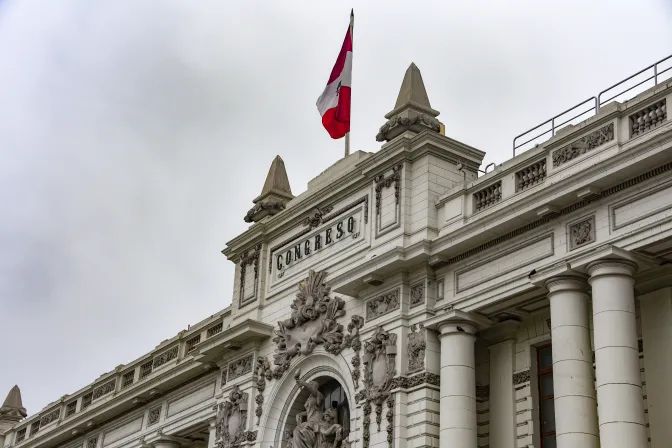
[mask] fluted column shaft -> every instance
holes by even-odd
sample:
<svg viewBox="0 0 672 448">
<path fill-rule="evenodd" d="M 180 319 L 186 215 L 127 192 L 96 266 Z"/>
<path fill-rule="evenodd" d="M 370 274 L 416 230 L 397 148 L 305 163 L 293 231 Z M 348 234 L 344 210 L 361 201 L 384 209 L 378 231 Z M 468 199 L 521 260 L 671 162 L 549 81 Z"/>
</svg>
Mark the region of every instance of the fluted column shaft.
<svg viewBox="0 0 672 448">
<path fill-rule="evenodd" d="M 565 275 L 552 278 L 546 281 L 551 309 L 551 327 L 553 367 L 553 387 L 557 448 L 599 448 L 597 408 L 589 324 L 588 285 L 584 277 L 570 275 Z"/>
<path fill-rule="evenodd" d="M 477 429 L 475 385 L 475 349 L 474 345 L 476 328 L 466 323 L 448 323 L 440 325 L 441 359 L 440 414 L 440 448 L 477 448 Z"/>
<path fill-rule="evenodd" d="M 637 266 L 629 261 L 608 259 L 588 264 L 589 282 L 592 287 L 594 336 L 599 424 L 599 429 L 602 448 L 646 448 L 648 444 L 646 432 L 637 340 L 633 276 Z"/>
</svg>

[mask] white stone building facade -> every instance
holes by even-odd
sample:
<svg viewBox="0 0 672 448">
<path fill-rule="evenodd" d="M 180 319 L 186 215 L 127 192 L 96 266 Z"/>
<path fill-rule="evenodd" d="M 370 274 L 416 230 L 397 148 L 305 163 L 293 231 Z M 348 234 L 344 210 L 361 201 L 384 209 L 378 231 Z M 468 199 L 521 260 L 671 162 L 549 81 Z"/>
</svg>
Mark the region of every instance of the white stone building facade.
<svg viewBox="0 0 672 448">
<path fill-rule="evenodd" d="M 28 417 L 15 387 L 0 410 L 0 448 L 198 448 L 322 446 L 365 448 L 439 447 L 444 448 L 666 448 L 672 439 L 672 388 L 667 380 L 672 362 L 672 127 L 667 116 L 667 100 L 672 101 L 672 81 L 663 81 L 626 102 L 609 102 L 584 121 L 553 133 L 550 139 L 484 173 L 479 173 L 485 153 L 448 137 L 430 104 L 418 68 L 410 65 L 396 104 L 376 138 L 383 143 L 376 153 L 355 152 L 310 181 L 307 191 L 294 198 L 281 158 L 274 160 L 265 185 L 245 219 L 253 225 L 229 243 L 222 253 L 237 265 L 231 306 L 167 340 L 141 358 L 105 374 L 86 387 L 66 396 Z M 301 435 L 302 422 L 310 420 L 309 397 L 316 396 L 305 383 L 319 389 L 318 415 L 324 417 L 330 408 L 342 441 L 333 433 Z"/>
</svg>

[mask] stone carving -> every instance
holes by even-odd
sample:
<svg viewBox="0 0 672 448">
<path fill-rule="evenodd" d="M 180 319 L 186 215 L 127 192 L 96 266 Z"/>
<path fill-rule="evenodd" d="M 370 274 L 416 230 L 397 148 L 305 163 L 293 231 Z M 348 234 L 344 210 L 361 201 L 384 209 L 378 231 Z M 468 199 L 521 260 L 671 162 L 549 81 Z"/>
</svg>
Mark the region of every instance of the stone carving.
<svg viewBox="0 0 672 448">
<path fill-rule="evenodd" d="M 401 171 L 403 167 L 403 163 L 393 166 L 393 174 L 385 178 L 384 174 L 380 174 L 374 178 L 374 182 L 377 184 L 375 188 L 375 201 L 376 215 L 379 215 L 382 201 L 382 190 L 385 188 L 389 188 L 393 183 L 395 188 L 395 203 L 399 205 L 400 195 Z"/>
<path fill-rule="evenodd" d="M 92 437 L 87 440 L 87 448 L 95 448 L 97 445 L 98 440 L 98 436 L 97 435 Z"/>
<path fill-rule="evenodd" d="M 571 240 L 570 241 L 570 251 L 576 248 L 595 241 L 594 220 L 594 216 L 585 219 L 574 224 L 570 225 L 569 231 Z"/>
<path fill-rule="evenodd" d="M 157 407 L 153 409 L 152 408 L 149 412 L 148 421 L 148 426 L 151 426 L 159 422 L 160 416 L 161 407 Z"/>
<path fill-rule="evenodd" d="M 425 292 L 425 285 L 424 280 L 415 284 L 410 287 L 410 293 L 411 297 L 410 302 L 410 306 L 411 308 L 418 305 L 422 304 L 424 302 Z"/>
<path fill-rule="evenodd" d="M 397 287 L 397 289 L 385 293 L 373 298 L 366 303 L 366 317 L 367 321 L 377 318 L 399 308 L 400 304 L 400 291 Z"/>
<path fill-rule="evenodd" d="M 103 396 L 115 390 L 115 384 L 116 384 L 115 380 L 114 380 L 95 388 L 93 392 L 93 400 L 94 400 Z"/>
<path fill-rule="evenodd" d="M 304 405 L 305 411 L 298 413 L 296 417 L 297 426 L 295 427 L 291 436 L 287 438 L 288 444 L 287 446 L 291 448 L 337 448 L 341 445 L 343 430 L 342 426 L 336 423 L 337 415 L 335 409 L 331 408 L 324 410 L 324 397 L 319 390 L 319 386 L 317 382 L 313 381 L 306 382 L 300 379 L 300 371 L 297 371 L 295 378 L 297 385 L 304 389 L 308 390 L 310 394 Z"/>
<path fill-rule="evenodd" d="M 355 389 L 359 388 L 361 358 L 359 353 L 361 349 L 361 344 L 359 330 L 364 326 L 364 319 L 358 315 L 353 315 L 350 324 L 348 324 L 348 330 L 349 334 L 347 338 L 349 342 L 349 346 L 353 349 L 354 353 L 353 357 L 350 359 L 353 367 L 352 376 L 355 387 Z"/>
<path fill-rule="evenodd" d="M 410 327 L 411 333 L 409 333 L 407 346 L 408 356 L 408 372 L 412 373 L 420 371 L 424 369 L 424 362 L 426 346 L 425 332 L 423 324 L 419 324 L 419 330 L 417 325 L 413 325 Z"/>
<path fill-rule="evenodd" d="M 246 440 L 245 428 L 247 417 L 247 402 L 248 394 L 241 392 L 237 385 L 230 392 L 228 401 L 219 405 L 216 420 L 216 444 L 217 448 L 230 448 L 239 447 L 242 442 Z"/>
<path fill-rule="evenodd" d="M 258 280 L 259 268 L 259 262 L 262 244 L 259 244 L 253 248 L 253 253 L 250 254 L 249 251 L 244 251 L 241 257 L 240 264 L 240 291 L 239 295 L 240 305 L 241 306 L 255 297 Z M 252 295 L 252 297 L 245 299 L 245 284 L 246 270 L 249 265 L 252 265 L 254 270 L 254 285 L 255 291 Z"/>
<path fill-rule="evenodd" d="M 257 430 L 253 431 L 245 431 L 244 435 L 244 439 L 245 441 L 252 442 L 256 441 L 258 432 Z"/>
<path fill-rule="evenodd" d="M 259 425 L 261 417 L 263 413 L 263 408 L 264 398 L 263 393 L 265 390 L 267 380 L 270 381 L 273 377 L 273 370 L 270 364 L 266 358 L 261 356 L 257 358 L 257 364 L 252 378 L 256 386 L 258 392 L 255 398 L 255 401 L 257 405 L 255 412 L 257 419 L 257 425 Z"/>
<path fill-rule="evenodd" d="M 586 153 L 595 148 L 614 139 L 614 124 L 610 123 L 604 126 L 558 150 L 553 151 L 552 155 L 553 163 L 553 168 L 558 167 L 565 163 L 570 161 L 575 158 Z"/>
<path fill-rule="evenodd" d="M 476 397 L 477 401 L 482 401 L 480 402 L 488 401 L 489 399 L 490 389 L 489 385 L 477 385 L 476 388 Z"/>
<path fill-rule="evenodd" d="M 410 128 L 415 125 L 422 125 L 436 132 L 440 132 L 440 124 L 439 120 L 428 115 L 423 114 L 419 114 L 411 118 L 399 116 L 397 116 L 389 120 L 383 125 L 381 127 L 376 137 L 376 141 L 382 142 L 387 140 L 387 134 L 392 130 L 397 127 Z"/>
<path fill-rule="evenodd" d="M 370 416 L 372 409 L 370 402 L 366 402 L 363 407 L 364 418 L 363 419 L 363 447 L 368 448 L 370 443 Z"/>
<path fill-rule="evenodd" d="M 285 204 L 281 202 L 257 202 L 247 213 L 244 218 L 244 221 L 249 223 L 254 222 L 254 218 L 259 212 L 263 210 L 267 210 L 275 212 L 270 214 L 277 213 L 285 209 Z"/>
<path fill-rule="evenodd" d="M 643 353 L 643 341 L 642 339 L 638 339 L 638 351 L 639 353 Z"/>
<path fill-rule="evenodd" d="M 363 358 L 364 368 L 364 389 L 359 396 L 369 404 L 375 405 L 376 419 L 379 432 L 382 419 L 382 405 L 391 395 L 393 380 L 396 374 L 395 365 L 395 359 L 397 351 L 396 341 L 397 335 L 393 333 L 389 333 L 379 326 L 375 331 L 371 339 L 364 344 L 364 354 Z"/>
<path fill-rule="evenodd" d="M 324 217 L 325 215 L 333 210 L 333 206 L 330 205 L 323 208 L 317 208 L 314 214 L 307 217 L 301 222 L 304 227 L 315 228 L 324 223 L 325 222 Z"/>
<path fill-rule="evenodd" d="M 227 368 L 223 368 L 221 374 L 221 388 L 222 388 L 226 385 L 227 381 Z"/>
<path fill-rule="evenodd" d="M 630 136 L 633 137 L 656 127 L 667 119 L 666 99 L 665 98 L 645 108 L 630 116 Z"/>
<path fill-rule="evenodd" d="M 168 362 L 177 357 L 178 350 L 178 346 L 174 346 L 174 347 L 166 351 L 154 358 L 153 363 L 153 369 L 161 366 Z"/>
<path fill-rule="evenodd" d="M 345 315 L 344 307 L 346 303 L 338 297 L 329 298 L 330 288 L 323 282 L 326 272 L 316 272 L 311 270 L 307 279 L 299 283 L 299 290 L 294 301 L 291 305 L 292 313 L 289 319 L 278 322 L 279 329 L 274 332 L 276 336 L 273 340 L 277 345 L 274 356 L 275 369 L 274 376 L 279 377 L 287 370 L 292 359 L 299 354 L 307 355 L 313 352 L 315 346 L 322 344 L 327 351 L 333 354 L 339 354 L 348 343 L 344 341 L 343 326 L 337 323 L 336 319 Z"/>
<path fill-rule="evenodd" d="M 544 158 L 524 168 L 516 173 L 516 191 L 522 191 L 540 183 L 546 178 L 546 158 Z"/>
<path fill-rule="evenodd" d="M 47 425 L 52 422 L 57 421 L 60 416 L 60 408 L 58 408 L 54 410 L 41 417 L 40 422 L 40 427 L 43 427 Z"/>
<path fill-rule="evenodd" d="M 517 386 L 530 381 L 530 371 L 528 370 L 527 370 L 519 372 L 513 374 L 513 382 L 514 386 Z"/>
<path fill-rule="evenodd" d="M 228 365 L 228 380 L 230 381 L 248 373 L 252 371 L 253 356 L 251 354 L 247 356 L 239 359 L 233 362 Z"/>
<path fill-rule="evenodd" d="M 395 405 L 394 395 L 390 394 L 386 401 L 387 408 L 386 419 L 388 423 L 386 428 L 387 434 L 387 438 L 388 446 L 392 447 L 393 440 L 394 426 L 394 403 Z"/>
</svg>

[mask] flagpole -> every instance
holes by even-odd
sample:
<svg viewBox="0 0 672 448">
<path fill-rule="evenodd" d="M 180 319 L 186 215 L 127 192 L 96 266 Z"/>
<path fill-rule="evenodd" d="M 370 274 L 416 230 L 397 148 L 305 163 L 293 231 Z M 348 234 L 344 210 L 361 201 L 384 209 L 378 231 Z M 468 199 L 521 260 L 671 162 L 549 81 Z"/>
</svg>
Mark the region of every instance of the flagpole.
<svg viewBox="0 0 672 448">
<path fill-rule="evenodd" d="M 355 8 L 351 9 L 350 22 L 350 27 L 349 25 L 351 41 L 353 46 L 353 51 L 354 49 L 354 36 L 353 32 L 354 26 L 354 9 Z M 350 132 L 345 133 L 345 157 L 349 156 L 350 150 Z M 353 54 L 354 56 L 354 51 Z"/>
</svg>

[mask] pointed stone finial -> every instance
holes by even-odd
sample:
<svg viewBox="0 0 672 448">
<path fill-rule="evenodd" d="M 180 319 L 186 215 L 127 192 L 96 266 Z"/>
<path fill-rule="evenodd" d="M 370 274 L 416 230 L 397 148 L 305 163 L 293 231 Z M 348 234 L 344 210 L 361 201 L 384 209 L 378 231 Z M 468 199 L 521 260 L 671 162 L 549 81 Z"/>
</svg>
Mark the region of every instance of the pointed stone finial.
<svg viewBox="0 0 672 448">
<path fill-rule="evenodd" d="M 261 193 L 258 197 L 253 200 L 255 206 L 249 210 L 244 219 L 247 222 L 257 222 L 265 217 L 269 215 L 273 215 L 284 209 L 287 202 L 294 198 L 291 189 L 283 160 L 277 155 L 272 163 Z"/>
<path fill-rule="evenodd" d="M 27 416 L 26 410 L 23 406 L 19 387 L 16 384 L 10 391 L 0 409 L 0 420 L 18 421 Z"/>
<path fill-rule="evenodd" d="M 428 129 L 439 133 L 442 125 L 436 118 L 440 112 L 432 109 L 428 97 L 420 71 L 415 64 L 411 63 L 406 72 L 400 89 L 394 109 L 384 116 L 389 120 L 381 128 L 375 140 L 379 141 L 389 141 L 407 131 L 418 132 Z"/>
</svg>

